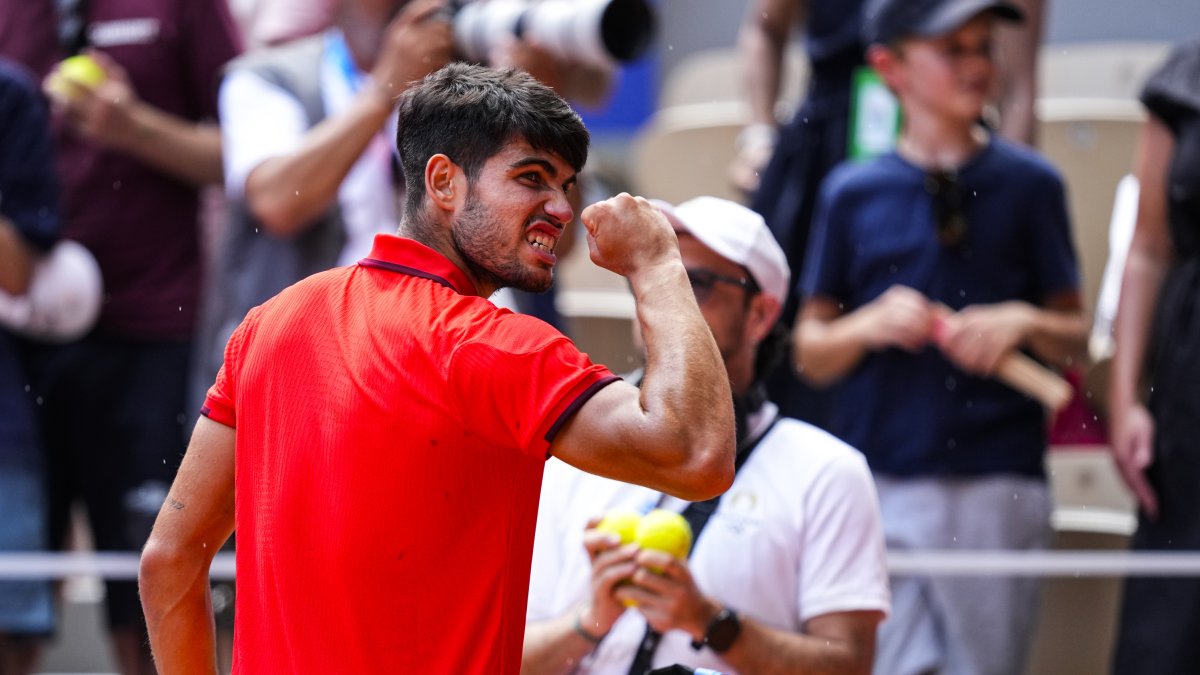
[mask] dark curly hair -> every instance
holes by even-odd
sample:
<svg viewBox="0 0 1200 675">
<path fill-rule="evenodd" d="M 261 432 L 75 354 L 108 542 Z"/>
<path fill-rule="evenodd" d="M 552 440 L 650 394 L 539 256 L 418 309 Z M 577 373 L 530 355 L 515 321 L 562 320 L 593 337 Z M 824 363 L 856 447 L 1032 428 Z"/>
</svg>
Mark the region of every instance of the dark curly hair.
<svg viewBox="0 0 1200 675">
<path fill-rule="evenodd" d="M 524 72 L 512 69 L 499 70 L 455 61 L 430 74 L 399 97 L 396 142 L 407 187 L 406 213 L 417 213 L 425 196 L 424 173 L 429 157 L 443 153 L 464 170 L 469 180 L 474 181 L 486 161 L 512 140 L 522 138 L 535 148 L 556 154 L 578 172 L 586 162 L 590 136 L 578 114 L 551 89 Z"/>
</svg>

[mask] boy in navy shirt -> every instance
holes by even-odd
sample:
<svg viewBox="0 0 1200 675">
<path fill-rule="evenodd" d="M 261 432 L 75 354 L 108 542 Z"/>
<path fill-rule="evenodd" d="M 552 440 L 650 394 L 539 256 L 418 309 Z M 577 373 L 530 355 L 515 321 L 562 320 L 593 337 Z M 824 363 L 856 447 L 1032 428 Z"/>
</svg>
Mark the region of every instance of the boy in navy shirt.
<svg viewBox="0 0 1200 675">
<path fill-rule="evenodd" d="M 979 0 L 874 0 L 867 8 L 865 25 L 868 59 L 901 102 L 904 120 L 896 151 L 869 163 L 841 165 L 824 184 L 800 289 L 807 298 L 794 335 L 800 375 L 817 385 L 837 384 L 830 430 L 865 453 L 876 477 L 889 547 L 925 549 L 1025 549 L 1048 545 L 1050 501 L 1043 473 L 1046 421 L 1040 405 L 991 377 L 1005 355 L 1020 349 L 1047 363 L 1065 365 L 1085 354 L 1086 330 L 1061 178 L 1043 158 L 998 138 L 978 123 L 994 81 L 993 26 L 998 21 L 1020 21 L 1022 13 L 1010 3 Z M 1033 629 L 1038 586 L 1031 578 L 894 578 L 894 612 L 881 628 L 876 673 L 1021 673 Z"/>
</svg>

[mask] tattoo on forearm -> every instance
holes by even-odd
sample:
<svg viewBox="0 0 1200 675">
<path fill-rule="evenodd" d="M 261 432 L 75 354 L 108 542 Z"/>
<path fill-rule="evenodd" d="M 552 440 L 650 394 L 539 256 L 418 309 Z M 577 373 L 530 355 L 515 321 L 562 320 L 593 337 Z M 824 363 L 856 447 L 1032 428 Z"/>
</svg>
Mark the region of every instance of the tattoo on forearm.
<svg viewBox="0 0 1200 675">
<path fill-rule="evenodd" d="M 172 497 L 168 499 L 168 503 L 170 507 L 176 510 L 181 510 L 185 507 L 184 503 Z"/>
</svg>

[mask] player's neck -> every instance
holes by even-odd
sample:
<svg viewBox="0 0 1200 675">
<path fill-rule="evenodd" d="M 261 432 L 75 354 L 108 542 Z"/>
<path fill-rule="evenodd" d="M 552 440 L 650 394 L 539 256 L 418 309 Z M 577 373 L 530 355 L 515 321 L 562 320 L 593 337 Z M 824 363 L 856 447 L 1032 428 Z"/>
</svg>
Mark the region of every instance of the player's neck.
<svg viewBox="0 0 1200 675">
<path fill-rule="evenodd" d="M 974 122 L 966 124 L 955 121 L 929 120 L 908 120 L 897 144 L 897 153 L 907 161 L 925 170 L 957 169 L 963 166 L 987 144 L 989 136 L 985 128 Z"/>
</svg>

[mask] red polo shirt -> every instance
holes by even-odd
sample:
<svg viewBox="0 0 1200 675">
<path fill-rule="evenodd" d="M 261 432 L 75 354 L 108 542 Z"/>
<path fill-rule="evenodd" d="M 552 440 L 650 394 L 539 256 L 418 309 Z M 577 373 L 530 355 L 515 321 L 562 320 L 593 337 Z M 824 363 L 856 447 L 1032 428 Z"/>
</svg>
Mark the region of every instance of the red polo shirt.
<svg viewBox="0 0 1200 675">
<path fill-rule="evenodd" d="M 498 309 L 477 294 L 465 274 L 437 252 L 409 239 L 379 234 L 369 259 L 307 278 L 251 312 L 229 341 L 224 366 L 207 396 L 205 415 L 236 430 L 237 601 L 234 667 L 241 673 L 518 673 L 520 663 L 534 525 L 544 461 L 558 427 L 594 392 L 616 379 L 606 368 L 591 363 L 570 341 L 540 320 Z"/>
</svg>

